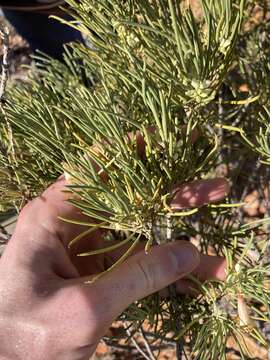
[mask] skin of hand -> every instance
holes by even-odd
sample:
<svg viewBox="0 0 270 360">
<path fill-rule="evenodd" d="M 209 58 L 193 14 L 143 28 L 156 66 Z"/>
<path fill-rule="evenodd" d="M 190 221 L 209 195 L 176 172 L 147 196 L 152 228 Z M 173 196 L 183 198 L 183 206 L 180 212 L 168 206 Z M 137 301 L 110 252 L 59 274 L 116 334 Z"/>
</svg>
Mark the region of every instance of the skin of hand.
<svg viewBox="0 0 270 360">
<path fill-rule="evenodd" d="M 120 256 L 117 252 L 85 258 L 76 256 L 80 252 L 103 247 L 102 231 L 98 230 L 93 234 L 69 251 L 67 246 L 70 240 L 83 231 L 85 227 L 69 224 L 62 221 L 58 217 L 77 219 L 84 219 L 80 211 L 67 202 L 68 194 L 64 190 L 66 183 L 62 177 L 45 191 L 41 196 L 32 201 L 21 211 L 15 231 L 0 261 L 0 360 L 88 360 L 94 352 L 99 341 L 106 332 L 115 318 L 133 302 L 162 289 L 175 282 L 179 293 L 187 293 L 190 285 L 184 278 L 189 272 L 195 272 L 196 276 L 203 280 L 210 278 L 225 279 L 225 259 L 200 255 L 195 247 L 188 242 L 180 241 L 160 246 L 154 246 L 148 254 L 139 249 L 124 263 L 110 273 L 93 283 L 86 284 L 84 280 L 89 279 L 89 275 L 99 273 Z M 174 208 L 187 208 L 221 200 L 229 190 L 227 183 L 223 178 L 203 181 L 197 181 L 174 188 L 175 196 L 173 202 Z"/>
</svg>

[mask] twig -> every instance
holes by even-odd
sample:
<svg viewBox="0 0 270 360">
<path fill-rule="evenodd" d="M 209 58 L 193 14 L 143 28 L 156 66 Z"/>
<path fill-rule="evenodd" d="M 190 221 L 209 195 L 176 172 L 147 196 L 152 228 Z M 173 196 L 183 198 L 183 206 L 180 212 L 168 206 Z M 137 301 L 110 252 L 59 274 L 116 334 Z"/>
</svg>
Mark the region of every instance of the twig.
<svg viewBox="0 0 270 360">
<path fill-rule="evenodd" d="M 9 64 L 9 31 L 7 27 L 3 27 L 5 28 L 0 28 L 0 35 L 2 40 L 3 46 L 3 51 L 2 70 L 0 86 L 0 102 L 2 107 L 2 105 L 4 96 L 7 82 L 8 78 Z"/>
<path fill-rule="evenodd" d="M 125 329 L 127 333 L 130 338 L 131 341 L 140 354 L 147 360 L 153 360 L 153 358 L 150 358 L 141 348 L 135 339 L 132 335 L 129 329 L 129 328 L 124 325 Z"/>
<path fill-rule="evenodd" d="M 176 329 L 179 333 L 181 329 L 181 322 L 178 305 L 176 300 L 177 296 L 176 284 L 172 284 L 168 287 L 169 291 L 170 298 L 171 304 L 171 311 L 173 316 L 175 316 L 176 328 Z M 175 241 L 175 238 L 173 233 L 172 220 L 170 216 L 171 215 L 167 215 L 166 221 L 167 219 L 167 227 L 166 232 L 167 242 Z M 183 343 L 182 339 L 179 339 L 176 343 L 176 356 L 177 360 L 181 360 L 182 359 L 183 347 Z"/>
<path fill-rule="evenodd" d="M 143 329 L 141 327 L 140 329 L 140 333 L 144 342 L 145 346 L 146 349 L 150 358 L 150 359 L 155 360 L 156 358 L 151 348 L 151 347 L 148 342 L 147 337 Z"/>
<path fill-rule="evenodd" d="M 219 100 L 218 109 L 218 115 L 219 123 L 222 124 L 224 119 L 223 120 L 224 114 L 224 108 L 222 102 L 224 99 L 224 85 L 220 88 L 218 96 Z M 223 140 L 224 132 L 221 126 L 218 131 L 219 139 L 219 145 Z M 223 161 L 223 155 L 221 151 L 220 152 L 218 158 L 219 162 L 222 163 Z"/>
<path fill-rule="evenodd" d="M 6 121 L 8 134 L 10 143 L 12 156 L 15 163 L 16 164 L 15 148 L 14 144 L 13 133 L 11 125 L 7 118 L 5 110 L 3 104 L 4 106 L 4 96 L 8 79 L 9 69 L 9 29 L 6 27 L 0 27 L 0 35 L 3 45 L 2 71 L 1 75 L 0 88 L 0 108 L 3 114 Z"/>
<path fill-rule="evenodd" d="M 180 317 L 178 305 L 176 300 L 177 296 L 176 284 L 173 284 L 169 286 L 169 290 L 171 305 L 170 303 L 172 313 L 175 317 L 176 328 L 177 332 L 180 332 L 181 330 L 181 319 Z M 177 341 L 176 342 L 176 356 L 177 360 L 181 360 L 182 359 L 183 351 L 183 341 L 181 338 Z"/>
<path fill-rule="evenodd" d="M 168 347 L 174 348 L 175 346 L 175 342 L 172 340 L 164 338 L 162 338 L 162 344 L 166 345 Z M 160 340 L 160 338 L 154 333 L 148 331 L 144 331 L 145 336 L 146 336 L 155 340 Z"/>
</svg>

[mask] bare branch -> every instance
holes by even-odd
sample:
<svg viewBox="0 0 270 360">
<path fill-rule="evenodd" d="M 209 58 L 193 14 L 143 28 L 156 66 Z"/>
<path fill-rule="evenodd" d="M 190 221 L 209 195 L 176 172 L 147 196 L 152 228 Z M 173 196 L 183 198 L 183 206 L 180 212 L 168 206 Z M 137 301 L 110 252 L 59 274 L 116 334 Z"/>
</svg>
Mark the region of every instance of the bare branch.
<svg viewBox="0 0 270 360">
<path fill-rule="evenodd" d="M 0 34 L 3 45 L 3 51 L 2 70 L 0 86 L 0 103 L 1 101 L 2 103 L 5 92 L 7 82 L 8 78 L 9 64 L 9 29 L 6 27 L 0 27 Z"/>
</svg>

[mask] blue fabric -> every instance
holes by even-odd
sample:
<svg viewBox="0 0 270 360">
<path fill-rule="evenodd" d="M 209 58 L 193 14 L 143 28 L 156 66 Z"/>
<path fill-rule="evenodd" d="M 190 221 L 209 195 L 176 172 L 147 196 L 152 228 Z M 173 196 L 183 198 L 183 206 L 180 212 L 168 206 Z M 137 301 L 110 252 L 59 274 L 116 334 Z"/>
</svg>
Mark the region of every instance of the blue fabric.
<svg viewBox="0 0 270 360">
<path fill-rule="evenodd" d="M 8 10 L 3 10 L 4 15 L 22 37 L 27 40 L 33 52 L 34 51 L 39 50 L 57 59 L 62 60 L 63 46 L 66 43 L 76 41 L 82 42 L 83 40 L 81 33 L 66 25 L 61 24 L 57 20 L 48 18 L 48 15 L 32 12 L 27 12 Z M 70 16 L 65 16 L 65 19 L 70 19 Z"/>
</svg>

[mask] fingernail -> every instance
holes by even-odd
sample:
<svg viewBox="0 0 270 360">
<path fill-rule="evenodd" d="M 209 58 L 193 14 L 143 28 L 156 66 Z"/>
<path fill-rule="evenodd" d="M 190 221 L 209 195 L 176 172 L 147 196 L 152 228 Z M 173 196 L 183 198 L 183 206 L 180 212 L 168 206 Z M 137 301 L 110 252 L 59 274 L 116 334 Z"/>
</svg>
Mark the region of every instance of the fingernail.
<svg viewBox="0 0 270 360">
<path fill-rule="evenodd" d="M 209 201 L 213 202 L 218 201 L 222 199 L 228 194 L 229 190 L 229 186 L 228 182 L 224 179 L 214 179 L 211 185 L 215 184 L 215 189 L 210 192 L 209 197 Z"/>
<path fill-rule="evenodd" d="M 172 262 L 176 270 L 179 274 L 183 274 L 192 272 L 199 264 L 200 260 L 199 254 L 197 249 L 193 245 L 189 243 L 180 242 L 178 243 L 176 242 L 172 244 L 171 248 L 171 252 Z"/>
</svg>

